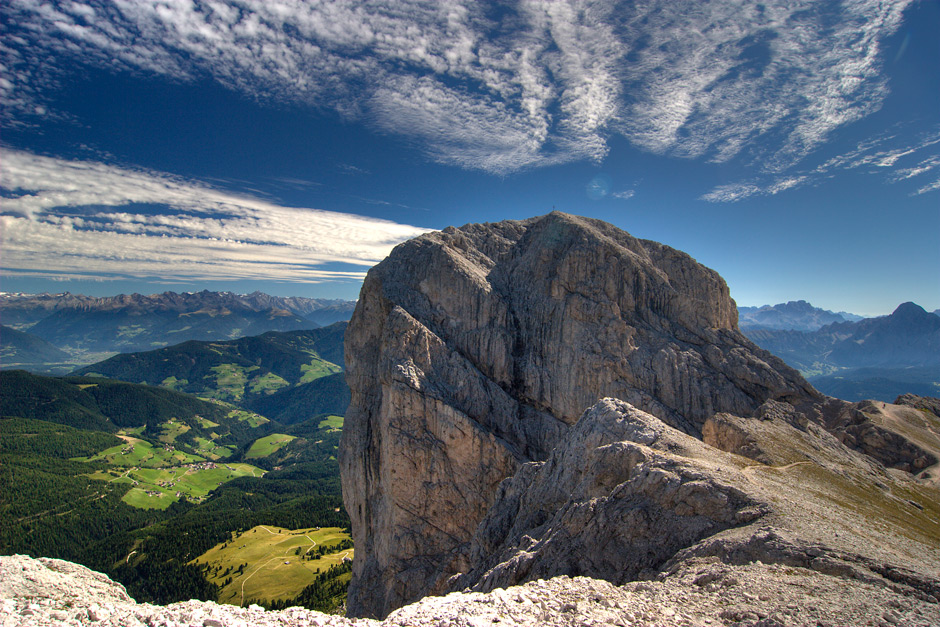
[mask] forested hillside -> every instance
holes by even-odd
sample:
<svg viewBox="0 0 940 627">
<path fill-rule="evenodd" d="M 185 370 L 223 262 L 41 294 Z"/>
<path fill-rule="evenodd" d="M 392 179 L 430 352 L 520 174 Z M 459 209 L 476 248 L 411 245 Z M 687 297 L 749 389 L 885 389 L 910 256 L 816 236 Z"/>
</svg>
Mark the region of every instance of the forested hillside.
<svg viewBox="0 0 940 627">
<path fill-rule="evenodd" d="M 323 415 L 290 427 L 218 401 L 206 401 L 168 389 L 101 378 L 74 377 L 54 378 L 13 371 L 0 373 L 0 414 L 0 553 L 19 553 L 68 559 L 106 573 L 123 583 L 137 600 L 165 603 L 192 598 L 217 599 L 221 588 L 204 567 L 191 562 L 217 544 L 260 524 L 293 529 L 320 527 L 348 528 L 348 519 L 342 507 L 336 454 L 342 417 Z M 315 580 L 314 573 L 296 583 L 296 590 L 313 586 L 306 595 L 328 608 L 342 602 L 336 587 L 344 588 L 349 575 L 336 571 L 334 576 Z M 246 561 L 245 576 L 264 566 Z M 282 597 L 262 598 L 257 599 L 269 605 Z"/>
<path fill-rule="evenodd" d="M 323 413 L 343 414 L 349 402 L 349 392 L 342 374 L 344 321 L 319 329 L 288 332 L 272 332 L 225 342 L 204 342 L 192 341 L 152 351 L 122 354 L 77 370 L 75 374 L 92 375 L 162 386 L 200 396 L 229 402 L 277 421 L 293 424 Z"/>
<path fill-rule="evenodd" d="M 0 362 L 4 367 L 66 362 L 71 358 L 69 354 L 35 335 L 6 326 L 0 324 Z"/>
<path fill-rule="evenodd" d="M 0 398 L 0 415 L 7 416 L 29 417 L 79 428 L 111 432 L 124 428 L 140 429 L 142 434 L 159 439 L 168 420 L 173 419 L 181 425 L 177 444 L 194 445 L 196 438 L 215 434 L 214 439 L 233 445 L 249 436 L 250 427 L 245 416 L 231 406 L 202 400 L 190 395 L 159 387 L 135 384 L 96 377 L 48 377 L 20 371 L 0 371 L 0 385 L 4 391 Z"/>
</svg>

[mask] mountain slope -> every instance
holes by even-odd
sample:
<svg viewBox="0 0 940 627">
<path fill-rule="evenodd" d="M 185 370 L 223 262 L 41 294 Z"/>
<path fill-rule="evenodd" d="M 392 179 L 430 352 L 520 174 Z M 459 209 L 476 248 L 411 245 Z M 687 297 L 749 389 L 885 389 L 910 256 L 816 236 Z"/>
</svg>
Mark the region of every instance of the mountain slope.
<svg viewBox="0 0 940 627">
<path fill-rule="evenodd" d="M 0 293 L 0 310 L 4 323 L 21 331 L 26 330 L 60 348 L 89 352 L 121 352 L 146 350 L 190 340 L 225 340 L 261 334 L 265 332 L 308 329 L 349 319 L 354 303 L 350 301 L 271 296 L 260 292 L 244 295 L 222 292 L 169 293 L 149 295 L 134 294 L 111 297 L 92 297 L 67 293 L 32 295 Z"/>
<path fill-rule="evenodd" d="M 841 578 L 853 590 L 859 580 L 940 592 L 940 570 L 933 555 L 940 540 L 940 496 L 931 481 L 940 468 L 940 420 L 917 409 L 840 401 L 822 396 L 795 371 L 745 338 L 737 328 L 737 312 L 722 279 L 687 255 L 591 219 L 556 213 L 528 220 L 448 228 L 401 244 L 368 274 L 346 336 L 347 377 L 353 394 L 340 445 L 343 491 L 357 547 L 348 604 L 350 615 L 383 617 L 398 606 L 424 596 L 469 589 L 480 592 L 556 576 L 591 576 L 622 586 L 632 580 L 675 582 L 683 570 L 705 588 L 717 581 L 703 569 L 713 567 L 751 585 L 741 565 L 758 563 Z M 729 608 L 718 623 L 753 624 L 764 621 Z M 830 587 L 820 603 L 842 604 L 843 591 Z M 689 622 L 674 609 L 675 623 Z"/>
<path fill-rule="evenodd" d="M 248 409 L 283 424 L 290 425 L 307 420 L 319 414 L 330 414 L 345 415 L 350 401 L 350 392 L 345 380 L 345 373 L 339 372 L 294 387 L 280 390 L 268 396 L 258 397 L 245 404 Z"/>
<path fill-rule="evenodd" d="M 899 305 L 891 315 L 857 322 L 832 325 L 827 334 L 834 338 L 832 348 L 827 357 L 828 362 L 845 367 L 879 366 L 917 366 L 940 365 L 940 317 L 933 315 L 914 303 L 909 302 Z"/>
<path fill-rule="evenodd" d="M 34 294 L 0 293 L 0 311 L 3 315 L 4 324 L 23 330 L 58 311 L 104 311 L 139 307 L 148 310 L 166 309 L 181 312 L 192 312 L 204 309 L 217 309 L 221 306 L 238 309 L 245 308 L 257 311 L 282 310 L 325 326 L 334 322 L 348 320 L 355 305 L 354 301 L 297 297 L 278 297 L 259 292 L 244 295 L 227 292 L 215 292 L 204 290 L 197 293 L 185 293 L 165 292 L 160 294 L 142 295 L 138 294 L 97 297 L 69 293 L 53 294 Z"/>
<path fill-rule="evenodd" d="M 120 380 L 164 386 L 189 393 L 246 405 L 283 389 L 294 387 L 340 371 L 343 360 L 342 342 L 346 324 L 342 322 L 318 329 L 284 332 L 274 332 L 227 341 L 191 341 L 151 351 L 122 354 L 77 370 L 78 375 L 96 374 Z"/>
<path fill-rule="evenodd" d="M 812 332 L 785 330 L 749 329 L 747 335 L 760 346 L 774 353 L 801 370 L 812 370 L 813 363 L 845 368 L 872 367 L 895 367 L 940 365 L 940 318 L 913 303 L 903 303 L 890 315 L 853 322 L 834 323 Z"/>
<path fill-rule="evenodd" d="M 33 364 L 64 362 L 70 359 L 69 354 L 35 335 L 8 327 L 0 325 L 0 365 L 6 367 Z"/>
<path fill-rule="evenodd" d="M 687 433 L 699 434 L 706 420 L 716 412 L 751 414 L 769 399 L 808 403 L 819 394 L 793 370 L 749 341 L 738 329 L 735 305 L 722 278 L 683 253 L 655 242 L 640 240 L 602 221 L 556 213 L 527 220 L 449 228 L 404 242 L 368 273 L 346 335 L 347 380 L 352 392 L 340 449 L 344 499 L 351 517 L 357 553 L 348 600 L 352 615 L 383 616 L 405 602 L 449 589 L 453 576 L 477 565 L 469 544 L 505 479 L 550 455 L 587 408 L 604 396 L 618 397 Z"/>
<path fill-rule="evenodd" d="M 116 431 L 117 427 L 110 418 L 102 413 L 94 397 L 78 386 L 67 382 L 61 379 L 36 375 L 20 370 L 0 371 L 0 416 L 7 416 L 43 420 L 76 428 L 110 432 Z"/>
<path fill-rule="evenodd" d="M 311 328 L 314 324 L 284 310 L 256 311 L 248 308 L 217 305 L 191 311 L 160 307 L 150 308 L 149 303 L 134 303 L 129 306 L 87 311 L 59 310 L 30 327 L 30 332 L 56 345 L 89 351 L 123 351 L 144 350 L 190 340 L 204 340 L 225 339 L 257 334 L 272 330 L 282 331 Z"/>
<path fill-rule="evenodd" d="M 244 440 L 250 430 L 247 422 L 231 417 L 232 409 L 220 404 L 204 401 L 189 395 L 163 388 L 98 378 L 76 377 L 48 377 L 17 370 L 0 372 L 0 415 L 47 421 L 72 427 L 113 433 L 119 429 L 145 427 L 144 433 L 159 438 L 162 434 L 163 423 L 172 419 L 186 427 L 181 442 L 191 442 L 196 437 L 207 437 L 211 432 L 226 438 L 233 444 Z"/>
</svg>

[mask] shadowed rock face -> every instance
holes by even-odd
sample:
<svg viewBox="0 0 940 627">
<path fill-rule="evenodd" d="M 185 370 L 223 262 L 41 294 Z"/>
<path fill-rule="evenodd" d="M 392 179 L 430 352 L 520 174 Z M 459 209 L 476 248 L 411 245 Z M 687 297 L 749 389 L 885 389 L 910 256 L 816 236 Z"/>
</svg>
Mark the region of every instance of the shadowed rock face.
<svg viewBox="0 0 940 627">
<path fill-rule="evenodd" d="M 729 455 L 668 426 L 656 418 L 616 399 L 606 398 L 587 410 L 545 462 L 526 463 L 513 477 L 502 483 L 492 506 L 473 537 L 471 559 L 475 568 L 452 581 L 451 588 L 487 591 L 536 579 L 587 574 L 619 584 L 631 581 L 702 538 L 755 520 L 771 511 L 761 492 L 738 470 Z"/>
<path fill-rule="evenodd" d="M 369 272 L 346 336 L 347 381 L 352 391 L 340 452 L 344 499 L 352 520 L 357 552 L 349 598 L 350 615 L 379 616 L 426 594 L 446 591 L 449 577 L 474 570 L 471 539 L 493 503 L 500 482 L 527 462 L 545 460 L 585 410 L 603 396 L 620 399 L 697 438 L 707 418 L 718 412 L 749 416 L 767 400 L 808 403 L 820 395 L 793 370 L 753 344 L 737 330 L 737 312 L 723 279 L 685 254 L 654 242 L 639 240 L 604 222 L 557 213 L 524 221 L 450 228 L 406 242 Z"/>
</svg>

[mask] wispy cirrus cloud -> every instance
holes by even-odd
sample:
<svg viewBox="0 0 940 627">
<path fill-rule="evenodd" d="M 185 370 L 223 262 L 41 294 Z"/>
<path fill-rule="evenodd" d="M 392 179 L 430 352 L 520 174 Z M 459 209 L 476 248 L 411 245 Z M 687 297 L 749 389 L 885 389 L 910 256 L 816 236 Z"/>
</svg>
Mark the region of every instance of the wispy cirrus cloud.
<svg viewBox="0 0 940 627">
<path fill-rule="evenodd" d="M 416 227 L 342 213 L 277 205 L 260 199 L 227 193 L 205 185 L 157 172 L 127 169 L 96 162 L 62 160 L 14 150 L 3 150 L 2 257 L 3 270 L 11 276 L 41 276 L 47 278 L 157 278 L 165 280 L 221 280 L 260 279 L 303 282 L 361 281 L 367 268 L 383 258 L 398 243 L 428 230 Z"/>
<path fill-rule="evenodd" d="M 710 202 L 736 202 L 754 196 L 774 195 L 786 190 L 803 186 L 823 178 L 830 177 L 841 171 L 861 170 L 876 176 L 883 176 L 888 183 L 900 183 L 910 181 L 916 186 L 909 192 L 912 196 L 940 190 L 940 155 L 936 152 L 940 143 L 940 129 L 921 135 L 915 142 L 901 141 L 894 135 L 888 134 L 865 140 L 853 149 L 829 159 L 814 168 L 792 170 L 784 174 L 770 174 L 750 180 L 718 186 L 700 198 Z"/>
<path fill-rule="evenodd" d="M 622 134 L 635 145 L 654 153 L 722 162 L 743 154 L 768 171 L 783 172 L 824 143 L 833 130 L 878 110 L 888 91 L 881 69 L 882 41 L 896 31 L 911 0 L 795 3 L 787 0 L 743 4 L 735 0 L 647 0 L 639 2 L 522 0 L 498 5 L 465 0 L 342 1 L 314 3 L 293 0 L 172 2 L 7 0 L 3 5 L 0 95 L 14 122 L 32 114 L 48 114 L 42 96 L 76 60 L 106 69 L 159 75 L 182 81 L 206 78 L 262 101 L 271 99 L 329 109 L 412 139 L 437 161 L 500 174 L 574 160 L 602 160 L 611 137 Z"/>
</svg>

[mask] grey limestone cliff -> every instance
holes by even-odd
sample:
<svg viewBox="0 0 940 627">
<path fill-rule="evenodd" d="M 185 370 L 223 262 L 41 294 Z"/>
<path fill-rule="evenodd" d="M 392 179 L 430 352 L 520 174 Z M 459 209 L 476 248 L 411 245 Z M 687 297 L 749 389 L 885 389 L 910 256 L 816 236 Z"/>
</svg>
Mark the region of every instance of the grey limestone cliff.
<svg viewBox="0 0 940 627">
<path fill-rule="evenodd" d="M 539 218 L 445 229 L 402 244 L 368 274 L 346 336 L 347 378 L 352 394 L 340 449 L 344 499 L 352 520 L 357 553 L 348 606 L 354 615 L 381 616 L 411 600 L 450 589 L 452 576 L 475 569 L 472 540 L 497 495 L 500 483 L 526 463 L 546 460 L 584 411 L 602 397 L 618 398 L 684 432 L 699 437 L 706 419 L 719 412 L 750 416 L 766 401 L 810 403 L 821 396 L 793 370 L 746 339 L 738 330 L 735 305 L 722 278 L 687 255 L 663 245 L 639 239 L 600 221 L 555 212 Z"/>
</svg>

